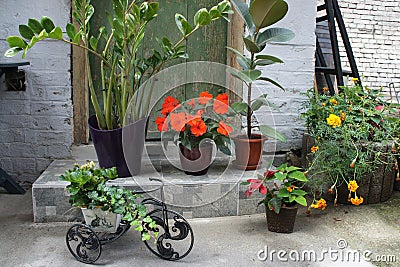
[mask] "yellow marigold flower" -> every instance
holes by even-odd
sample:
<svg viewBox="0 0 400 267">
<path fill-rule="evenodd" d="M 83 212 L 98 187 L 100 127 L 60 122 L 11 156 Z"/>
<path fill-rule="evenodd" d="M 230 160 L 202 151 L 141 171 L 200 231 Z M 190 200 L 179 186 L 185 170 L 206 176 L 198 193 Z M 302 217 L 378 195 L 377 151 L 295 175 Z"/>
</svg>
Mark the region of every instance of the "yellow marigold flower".
<svg viewBox="0 0 400 267">
<path fill-rule="evenodd" d="M 311 205 L 311 209 L 312 208 L 318 209 L 325 210 L 326 206 L 327 206 L 326 201 L 322 198 L 320 199 L 316 202 L 317 203 Z"/>
<path fill-rule="evenodd" d="M 322 107 L 325 107 L 326 105 L 326 103 L 322 103 Z"/>
<path fill-rule="evenodd" d="M 353 180 L 349 182 L 348 185 L 348 190 L 352 192 L 355 192 L 358 188 L 359 187 L 356 181 L 354 180 Z"/>
<path fill-rule="evenodd" d="M 325 92 L 329 91 L 328 87 L 323 87 L 323 91 Z"/>
<path fill-rule="evenodd" d="M 352 204 L 357 206 L 363 203 L 363 199 L 362 197 L 358 198 L 356 195 L 355 198 L 351 198 L 351 202 Z"/>
<path fill-rule="evenodd" d="M 333 127 L 334 128 L 341 126 L 341 120 L 339 116 L 338 118 L 338 116 L 334 114 L 330 114 L 330 116 L 325 120 L 327 120 L 327 124 Z"/>
<path fill-rule="evenodd" d="M 312 153 L 316 153 L 318 151 L 319 147 L 317 146 L 313 146 L 312 148 L 311 146 L 311 151 Z"/>
<path fill-rule="evenodd" d="M 340 112 L 340 118 L 343 122 L 345 119 L 347 114 L 345 112 L 341 111 Z"/>
<path fill-rule="evenodd" d="M 296 187 L 297 186 L 292 185 L 287 188 L 288 192 L 292 192 Z"/>
<path fill-rule="evenodd" d="M 358 82 L 360 80 L 357 78 L 352 78 L 353 83 L 354 82 Z"/>
<path fill-rule="evenodd" d="M 333 98 L 328 101 L 334 105 L 334 106 L 338 105 L 338 103 L 336 99 Z"/>
</svg>

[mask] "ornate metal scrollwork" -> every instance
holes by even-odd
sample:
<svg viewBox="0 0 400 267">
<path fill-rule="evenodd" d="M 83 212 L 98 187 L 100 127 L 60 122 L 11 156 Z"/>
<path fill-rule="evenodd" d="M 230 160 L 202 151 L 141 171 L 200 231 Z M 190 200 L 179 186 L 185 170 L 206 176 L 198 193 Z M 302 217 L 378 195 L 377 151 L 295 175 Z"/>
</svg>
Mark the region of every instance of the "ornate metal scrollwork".
<svg viewBox="0 0 400 267">
<path fill-rule="evenodd" d="M 146 245 L 152 253 L 163 259 L 174 261 L 181 259 L 188 255 L 192 249 L 194 241 L 194 237 L 192 229 L 187 221 L 181 215 L 174 211 L 168 210 L 162 211 L 160 208 L 149 213 L 145 216 L 150 216 L 156 223 L 156 229 L 152 229 L 152 231 L 158 232 L 159 235 L 155 244 L 151 241 L 145 241 Z M 144 229 L 148 229 L 148 225 L 144 224 Z M 162 217 L 166 215 L 166 218 Z"/>
<path fill-rule="evenodd" d="M 101 245 L 100 240 L 95 232 L 89 227 L 83 224 L 74 224 L 68 231 L 66 236 L 66 240 L 67 246 L 71 254 L 79 261 L 85 263 L 92 263 L 96 261 L 100 257 L 101 253 Z"/>
</svg>

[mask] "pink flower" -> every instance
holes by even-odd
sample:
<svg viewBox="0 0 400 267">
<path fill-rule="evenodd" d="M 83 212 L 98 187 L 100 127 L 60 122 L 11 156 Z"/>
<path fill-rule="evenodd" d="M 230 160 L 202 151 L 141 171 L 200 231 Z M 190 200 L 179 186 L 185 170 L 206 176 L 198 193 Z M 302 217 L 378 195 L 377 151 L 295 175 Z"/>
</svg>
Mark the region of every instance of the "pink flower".
<svg viewBox="0 0 400 267">
<path fill-rule="evenodd" d="M 260 193 L 264 195 L 267 193 L 267 189 L 263 184 L 263 180 L 261 179 L 248 179 L 247 182 L 251 183 L 246 191 L 245 190 L 244 197 L 250 197 L 254 191 L 259 190 Z"/>
<path fill-rule="evenodd" d="M 375 109 L 379 111 L 383 110 L 384 108 L 384 106 L 382 105 L 378 105 L 380 106 L 376 106 Z"/>
</svg>

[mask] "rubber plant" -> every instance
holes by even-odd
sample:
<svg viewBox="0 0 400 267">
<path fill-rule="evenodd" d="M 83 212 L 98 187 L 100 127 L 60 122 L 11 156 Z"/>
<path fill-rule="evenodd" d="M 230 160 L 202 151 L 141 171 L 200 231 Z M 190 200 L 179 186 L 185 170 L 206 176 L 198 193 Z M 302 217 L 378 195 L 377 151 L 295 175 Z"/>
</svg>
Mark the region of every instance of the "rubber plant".
<svg viewBox="0 0 400 267">
<path fill-rule="evenodd" d="M 253 91 L 253 83 L 257 81 L 263 81 L 268 82 L 284 90 L 282 86 L 275 81 L 267 77 L 262 76 L 262 72 L 259 68 L 265 66 L 283 62 L 282 60 L 274 56 L 264 54 L 263 51 L 269 43 L 280 43 L 290 41 L 295 35 L 291 30 L 284 28 L 270 27 L 285 17 L 288 11 L 288 4 L 283 0 L 251 0 L 248 6 L 240 0 L 231 0 L 234 7 L 245 23 L 246 29 L 243 39 L 245 47 L 249 55 L 244 55 L 233 48 L 227 47 L 237 55 L 237 60 L 242 69 L 239 71 L 233 71 L 231 74 L 244 82 L 247 87 L 247 101 L 233 103 L 232 107 L 235 111 L 246 117 L 247 139 L 253 138 L 252 131 L 257 126 L 264 135 L 283 141 L 287 140 L 284 136 L 267 125 L 252 125 L 252 120 L 253 113 L 264 105 L 275 106 L 267 100 L 267 94 L 264 94 L 257 98 L 253 99 L 252 95 Z"/>
<path fill-rule="evenodd" d="M 97 118 L 99 128 L 111 130 L 121 127 L 129 104 L 133 97 L 140 87 L 146 80 L 160 71 L 166 62 L 179 58 L 187 58 L 184 42 L 188 37 L 201 28 L 221 18 L 228 20 L 228 15 L 232 13 L 229 1 L 225 0 L 220 2 L 209 10 L 202 8 L 195 13 L 192 24 L 181 14 L 175 14 L 175 22 L 181 34 L 181 38 L 174 43 L 166 37 L 158 38 L 159 47 L 152 50 L 147 57 L 142 55 L 140 48 L 145 36 L 147 26 L 158 14 L 159 3 L 133 0 L 113 0 L 113 17 L 109 16 L 109 25 L 100 26 L 98 36 L 91 35 L 90 21 L 95 11 L 90 0 L 73 0 L 74 9 L 73 16 L 78 26 L 68 23 L 65 28 L 66 37 L 61 27 L 55 25 L 49 17 L 44 16 L 39 20 L 30 18 L 27 25 L 19 25 L 20 36 L 10 36 L 6 39 L 10 47 L 5 53 L 5 57 L 13 57 L 21 51 L 23 59 L 29 50 L 37 43 L 47 39 L 55 39 L 76 46 L 80 47 L 86 51 L 85 55 L 86 69 L 91 99 Z M 89 52 L 101 61 L 101 89 L 103 100 L 103 107 L 100 106 L 93 81 Z M 132 116 L 136 120 L 147 116 L 150 103 L 152 86 L 149 91 L 142 95 L 147 98 L 138 100 Z"/>
</svg>

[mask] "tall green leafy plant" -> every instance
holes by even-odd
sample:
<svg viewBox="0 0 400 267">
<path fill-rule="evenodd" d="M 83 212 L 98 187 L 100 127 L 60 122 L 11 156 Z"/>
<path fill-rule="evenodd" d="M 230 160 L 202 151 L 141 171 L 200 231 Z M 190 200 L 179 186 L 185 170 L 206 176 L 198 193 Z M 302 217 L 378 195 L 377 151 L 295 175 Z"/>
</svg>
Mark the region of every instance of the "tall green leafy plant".
<svg viewBox="0 0 400 267">
<path fill-rule="evenodd" d="M 259 68 L 265 66 L 283 62 L 282 60 L 274 56 L 263 54 L 262 52 L 269 43 L 280 43 L 290 41 L 295 35 L 291 30 L 283 28 L 270 27 L 285 17 L 288 11 L 288 4 L 283 0 L 251 0 L 249 6 L 240 0 L 231 0 L 234 7 L 245 23 L 246 29 L 246 33 L 243 37 L 246 50 L 249 52 L 249 56 L 241 53 L 233 48 L 228 48 L 237 55 L 237 60 L 242 69 L 239 71 L 232 72 L 232 75 L 238 78 L 246 84 L 247 88 L 247 101 L 234 103 L 232 107 L 236 112 L 246 116 L 247 128 L 247 138 L 252 138 L 252 129 L 256 126 L 253 126 L 251 120 L 253 113 L 264 105 L 272 105 L 267 99 L 267 93 L 255 99 L 252 98 L 253 83 L 256 81 L 263 81 L 268 82 L 282 89 L 282 86 L 270 78 L 262 76 L 262 72 Z M 258 125 L 259 128 L 262 133 L 270 137 L 285 141 L 285 137 L 274 129 L 266 125 Z"/>
<path fill-rule="evenodd" d="M 5 57 L 13 57 L 21 51 L 23 59 L 29 50 L 38 42 L 48 39 L 54 39 L 80 47 L 85 50 L 86 68 L 91 99 L 97 117 L 99 129 L 113 129 L 121 127 L 130 102 L 141 86 L 145 81 L 160 71 L 166 62 L 179 58 L 187 58 L 184 42 L 188 37 L 201 28 L 221 18 L 228 20 L 228 15 L 232 13 L 229 1 L 225 0 L 214 6 L 210 9 L 202 8 L 196 12 L 192 24 L 181 14 L 175 14 L 175 22 L 181 34 L 181 38 L 174 43 L 166 37 L 157 38 L 160 47 L 152 49 L 149 56 L 142 56 L 140 48 L 144 38 L 146 29 L 149 24 L 158 14 L 159 3 L 134 0 L 113 0 L 113 17 L 109 16 L 109 25 L 100 26 L 98 36 L 93 36 L 90 27 L 90 21 L 95 11 L 90 0 L 74 0 L 73 4 L 75 9 L 73 16 L 78 26 L 68 23 L 65 28 L 66 36 L 60 26 L 55 26 L 52 20 L 45 16 L 38 20 L 30 18 L 27 25 L 19 25 L 20 36 L 10 36 L 6 39 L 10 47 L 5 53 Z M 101 89 L 103 101 L 103 107 L 100 106 L 93 81 L 89 53 L 100 59 L 101 79 Z M 133 109 L 131 115 L 134 120 L 147 116 L 153 87 L 149 86 L 148 91 L 136 100 L 137 107 Z"/>
</svg>

